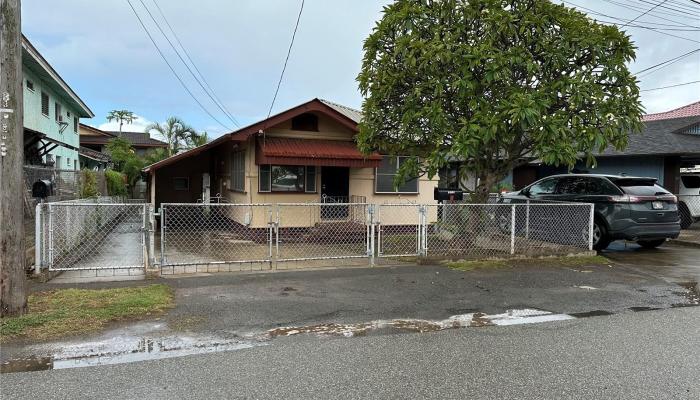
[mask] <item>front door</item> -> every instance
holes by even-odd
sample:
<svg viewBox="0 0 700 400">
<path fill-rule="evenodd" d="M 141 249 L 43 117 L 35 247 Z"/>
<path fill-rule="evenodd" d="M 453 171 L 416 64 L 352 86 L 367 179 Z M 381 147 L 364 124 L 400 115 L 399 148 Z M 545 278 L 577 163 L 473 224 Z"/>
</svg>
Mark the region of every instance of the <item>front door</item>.
<svg viewBox="0 0 700 400">
<path fill-rule="evenodd" d="M 322 206 L 321 215 L 322 219 L 343 219 L 348 217 L 348 205 L 339 203 L 349 203 L 349 168 L 345 167 L 322 167 L 321 172 L 321 202 L 325 204 Z"/>
</svg>

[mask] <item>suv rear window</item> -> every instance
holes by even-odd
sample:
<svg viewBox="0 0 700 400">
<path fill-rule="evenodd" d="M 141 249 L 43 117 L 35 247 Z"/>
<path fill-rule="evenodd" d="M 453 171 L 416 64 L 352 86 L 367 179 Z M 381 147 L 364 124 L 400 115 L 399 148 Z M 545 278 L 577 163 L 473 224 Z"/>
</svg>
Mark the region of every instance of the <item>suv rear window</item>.
<svg viewBox="0 0 700 400">
<path fill-rule="evenodd" d="M 689 175 L 685 176 L 681 176 L 681 181 L 682 179 L 683 185 L 687 188 L 700 188 L 700 175 Z"/>
<path fill-rule="evenodd" d="M 622 189 L 624 193 L 631 195 L 644 196 L 652 196 L 662 194 L 670 194 L 667 190 L 656 184 L 654 180 L 646 179 L 622 179 L 615 181 L 615 184 Z"/>
</svg>

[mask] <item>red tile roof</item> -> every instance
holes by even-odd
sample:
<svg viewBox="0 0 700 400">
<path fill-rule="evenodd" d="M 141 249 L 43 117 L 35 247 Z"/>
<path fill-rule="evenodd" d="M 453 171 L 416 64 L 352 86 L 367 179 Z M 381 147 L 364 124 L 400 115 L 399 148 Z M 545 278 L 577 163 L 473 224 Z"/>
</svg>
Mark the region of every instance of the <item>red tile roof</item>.
<svg viewBox="0 0 700 400">
<path fill-rule="evenodd" d="M 643 116 L 643 121 L 649 121 L 669 119 L 685 117 L 692 116 L 700 116 L 700 101 L 698 101 L 685 106 L 668 111 L 659 113 L 649 114 Z"/>
<path fill-rule="evenodd" d="M 306 165 L 361 167 L 376 167 L 383 157 L 376 152 L 366 156 L 360 152 L 354 142 L 347 141 L 312 139 L 302 139 L 273 137 L 264 139 L 258 137 L 258 144 L 256 160 L 257 164 Z"/>
</svg>

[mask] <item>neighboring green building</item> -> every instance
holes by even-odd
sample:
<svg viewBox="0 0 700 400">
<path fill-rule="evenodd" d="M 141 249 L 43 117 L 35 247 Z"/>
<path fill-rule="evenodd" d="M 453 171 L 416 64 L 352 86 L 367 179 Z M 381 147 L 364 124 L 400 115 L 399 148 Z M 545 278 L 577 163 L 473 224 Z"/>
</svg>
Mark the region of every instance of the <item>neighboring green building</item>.
<svg viewBox="0 0 700 400">
<path fill-rule="evenodd" d="M 94 114 L 29 41 L 24 35 L 22 41 L 22 48 L 24 115 L 25 164 L 52 166 L 57 169 L 80 170 L 79 153 L 79 128 L 80 118 L 92 118 Z"/>
</svg>

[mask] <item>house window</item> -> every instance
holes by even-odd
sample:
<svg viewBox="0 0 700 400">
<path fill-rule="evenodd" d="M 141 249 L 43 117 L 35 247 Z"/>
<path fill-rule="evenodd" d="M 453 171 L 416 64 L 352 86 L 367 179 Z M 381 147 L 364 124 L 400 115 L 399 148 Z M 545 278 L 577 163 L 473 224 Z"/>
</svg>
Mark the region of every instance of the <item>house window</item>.
<svg viewBox="0 0 700 400">
<path fill-rule="evenodd" d="M 57 102 L 55 102 L 55 119 L 57 122 L 61 122 L 63 118 L 62 119 L 61 109 L 61 105 Z"/>
<path fill-rule="evenodd" d="M 33 91 L 34 91 L 34 85 L 32 81 L 28 80 L 26 80 L 26 85 L 28 90 Z"/>
<path fill-rule="evenodd" d="M 318 132 L 318 118 L 315 114 L 305 113 L 292 118 L 292 130 L 303 131 L 311 131 Z"/>
<path fill-rule="evenodd" d="M 41 94 L 41 110 L 43 115 L 48 116 L 49 116 L 49 95 L 42 91 Z"/>
<path fill-rule="evenodd" d="M 316 192 L 316 168 L 313 166 L 290 166 L 268 165 L 260 165 L 259 170 L 259 192 L 281 192 L 312 193 Z"/>
<path fill-rule="evenodd" d="M 231 165 L 231 189 L 237 191 L 245 192 L 245 151 L 238 151 L 233 153 L 232 152 Z"/>
<path fill-rule="evenodd" d="M 418 179 L 416 178 L 408 180 L 396 189 L 394 186 L 394 180 L 397 175 L 398 170 L 408 157 L 403 156 L 393 157 L 385 156 L 382 160 L 380 167 L 375 169 L 375 193 L 418 193 Z"/>
<path fill-rule="evenodd" d="M 189 178 L 187 177 L 174 177 L 173 180 L 173 186 L 174 190 L 179 191 L 188 191 L 189 189 Z"/>
<path fill-rule="evenodd" d="M 75 170 L 79 169 L 78 168 L 77 160 L 74 160 L 73 163 L 73 169 Z"/>
<path fill-rule="evenodd" d="M 71 159 L 69 156 L 66 161 L 67 161 L 67 164 L 66 164 L 69 169 L 71 166 Z"/>
<path fill-rule="evenodd" d="M 76 134 L 78 131 L 78 121 L 79 123 L 78 117 L 73 117 L 73 130 Z"/>
</svg>

